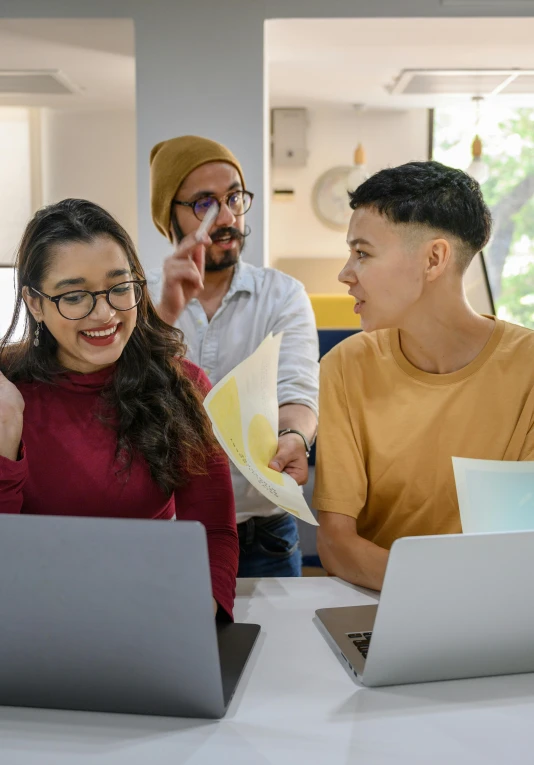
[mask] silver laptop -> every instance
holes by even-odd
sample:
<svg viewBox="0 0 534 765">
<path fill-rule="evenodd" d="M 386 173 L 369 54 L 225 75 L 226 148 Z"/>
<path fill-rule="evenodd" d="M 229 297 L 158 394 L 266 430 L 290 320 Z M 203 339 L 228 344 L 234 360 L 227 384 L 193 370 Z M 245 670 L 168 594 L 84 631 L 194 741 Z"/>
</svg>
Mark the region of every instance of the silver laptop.
<svg viewBox="0 0 534 765">
<path fill-rule="evenodd" d="M 210 575 L 205 528 L 199 523 L 112 519 L 2 515 L 0 519 L 0 705 L 37 707 L 206 718 L 223 716 L 261 628 L 252 624 L 216 623 L 213 612 Z"/>
<path fill-rule="evenodd" d="M 534 579 L 534 531 L 402 538 L 392 546 L 379 605 L 321 609 L 316 612 L 320 627 L 349 673 L 369 687 L 520 673 L 534 672 L 534 609 L 531 604 Z"/>
</svg>

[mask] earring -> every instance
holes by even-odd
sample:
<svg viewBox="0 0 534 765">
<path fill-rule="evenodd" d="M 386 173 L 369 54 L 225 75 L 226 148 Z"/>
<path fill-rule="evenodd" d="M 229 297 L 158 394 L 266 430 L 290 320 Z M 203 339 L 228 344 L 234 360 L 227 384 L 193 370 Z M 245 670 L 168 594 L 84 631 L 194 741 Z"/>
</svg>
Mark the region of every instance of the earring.
<svg viewBox="0 0 534 765">
<path fill-rule="evenodd" d="M 42 326 L 42 325 L 43 324 L 38 322 L 37 325 L 36 329 L 34 333 L 34 339 L 33 344 L 35 347 L 39 346 L 40 340 L 39 342 L 39 337 Z"/>
</svg>

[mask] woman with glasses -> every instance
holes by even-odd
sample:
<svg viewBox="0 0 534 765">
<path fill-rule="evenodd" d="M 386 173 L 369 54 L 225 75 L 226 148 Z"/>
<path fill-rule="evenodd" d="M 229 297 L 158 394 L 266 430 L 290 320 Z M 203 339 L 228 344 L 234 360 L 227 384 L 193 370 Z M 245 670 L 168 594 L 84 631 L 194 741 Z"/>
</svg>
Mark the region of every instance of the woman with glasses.
<svg viewBox="0 0 534 765">
<path fill-rule="evenodd" d="M 215 609 L 230 618 L 232 613 L 238 552 L 233 494 L 227 460 L 217 446 L 201 401 L 210 386 L 203 372 L 186 359 L 182 332 L 164 323 L 158 316 L 147 293 L 143 271 L 129 235 L 105 210 L 87 201 L 70 199 L 40 210 L 26 227 L 17 258 L 17 299 L 12 323 L 0 346 L 0 468 L 0 512 L 37 514 L 197 520 L 206 525 Z M 10 342 L 22 310 L 26 315 L 24 339 L 19 343 Z"/>
</svg>

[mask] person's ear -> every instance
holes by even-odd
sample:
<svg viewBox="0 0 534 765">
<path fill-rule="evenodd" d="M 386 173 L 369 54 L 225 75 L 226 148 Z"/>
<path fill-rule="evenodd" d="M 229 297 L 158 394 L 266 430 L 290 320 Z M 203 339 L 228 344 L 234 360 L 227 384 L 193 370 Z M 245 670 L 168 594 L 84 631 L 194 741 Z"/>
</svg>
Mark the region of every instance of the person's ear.
<svg viewBox="0 0 534 765">
<path fill-rule="evenodd" d="M 441 277 L 448 265 L 452 256 L 451 245 L 446 239 L 441 238 L 433 240 L 428 243 L 428 252 L 426 262 L 425 274 L 427 281 L 432 282 Z"/>
<path fill-rule="evenodd" d="M 44 317 L 42 310 L 42 298 L 31 290 L 26 285 L 22 289 L 22 296 L 31 314 L 38 323 L 43 321 Z"/>
</svg>

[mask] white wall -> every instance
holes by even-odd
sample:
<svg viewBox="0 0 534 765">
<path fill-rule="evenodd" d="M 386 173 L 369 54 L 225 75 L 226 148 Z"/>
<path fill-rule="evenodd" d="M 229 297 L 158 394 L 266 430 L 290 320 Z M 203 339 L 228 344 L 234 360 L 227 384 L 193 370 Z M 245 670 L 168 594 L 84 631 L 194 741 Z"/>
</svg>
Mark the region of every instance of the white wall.
<svg viewBox="0 0 534 765">
<path fill-rule="evenodd" d="M 271 171 L 271 188 L 292 188 L 295 192 L 293 199 L 280 201 L 272 200 L 270 210 L 270 245 L 269 262 L 274 265 L 278 257 L 342 257 L 347 253 L 346 233 L 330 229 L 318 220 L 313 211 L 311 200 L 312 190 L 317 179 L 325 170 L 338 165 L 352 165 L 355 147 L 361 141 L 367 155 L 367 169 L 370 174 L 387 166 L 394 166 L 413 160 L 428 160 L 428 110 L 393 111 L 379 110 L 359 112 L 349 112 L 339 109 L 322 109 L 309 112 L 308 145 L 309 155 L 306 167 L 301 168 L 273 167 Z"/>
<path fill-rule="evenodd" d="M 264 113 L 264 20 L 276 18 L 380 17 L 533 16 L 534 11 L 513 0 L 486 4 L 444 5 L 438 0 L 327 0 L 269 0 L 262 2 L 247 0 L 205 0 L 201 3 L 167 0 L 94 0 L 90 4 L 85 0 L 0 0 L 0 16 L 5 18 L 50 17 L 134 18 L 136 47 L 138 205 L 140 250 L 147 266 L 157 265 L 168 249 L 165 239 L 157 233 L 150 218 L 148 157 L 151 147 L 161 139 L 189 132 L 209 136 L 226 144 L 237 153 L 244 167 L 248 186 L 258 194 L 248 219 L 253 231 L 247 247 L 247 258 L 254 262 L 262 262 L 263 231 Z"/>
<path fill-rule="evenodd" d="M 49 204 L 71 197 L 87 199 L 105 207 L 124 227 L 137 242 L 136 153 L 136 134 L 135 113 L 123 111 L 83 112 L 66 112 L 46 109 L 42 115 L 42 203 Z"/>
</svg>

